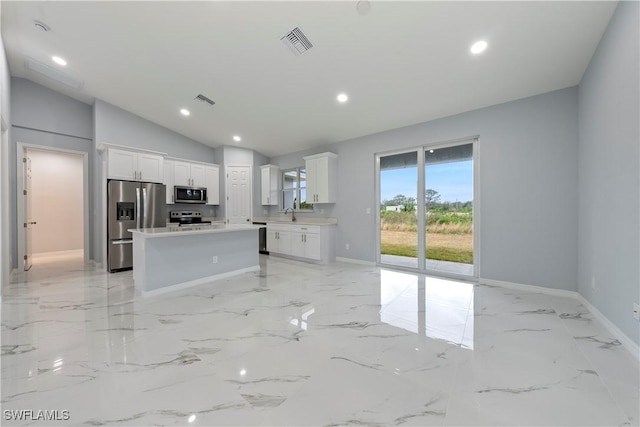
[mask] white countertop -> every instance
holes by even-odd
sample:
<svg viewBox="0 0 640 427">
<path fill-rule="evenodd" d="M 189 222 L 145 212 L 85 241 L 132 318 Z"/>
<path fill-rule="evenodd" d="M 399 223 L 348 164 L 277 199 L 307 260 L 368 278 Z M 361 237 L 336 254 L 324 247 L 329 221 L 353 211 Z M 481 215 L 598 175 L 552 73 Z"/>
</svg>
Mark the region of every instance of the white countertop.
<svg viewBox="0 0 640 427">
<path fill-rule="evenodd" d="M 305 225 L 317 225 L 321 226 L 332 225 L 337 225 L 337 218 L 324 218 L 310 217 L 308 218 L 297 216 L 295 221 L 291 221 L 291 217 L 266 217 L 260 218 L 260 217 L 252 219 L 255 222 L 260 222 L 276 224 Z"/>
<path fill-rule="evenodd" d="M 127 230 L 133 234 L 144 238 L 171 237 L 186 235 L 202 234 L 225 233 L 241 231 L 256 230 L 260 228 L 258 225 L 234 224 L 213 224 L 211 225 L 185 226 L 177 226 L 156 228 L 134 229 Z"/>
</svg>

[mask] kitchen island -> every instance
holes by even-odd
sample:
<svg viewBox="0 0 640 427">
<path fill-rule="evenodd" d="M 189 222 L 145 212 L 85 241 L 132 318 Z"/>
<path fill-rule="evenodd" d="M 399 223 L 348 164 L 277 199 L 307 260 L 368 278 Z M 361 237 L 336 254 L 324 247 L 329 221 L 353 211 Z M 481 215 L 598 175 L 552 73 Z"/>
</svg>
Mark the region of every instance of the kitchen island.
<svg viewBox="0 0 640 427">
<path fill-rule="evenodd" d="M 149 229 L 129 229 L 133 236 L 133 277 L 136 290 L 145 296 L 179 289 L 242 273 L 259 269 L 258 238 L 258 226 L 250 225 L 238 225 L 217 224 L 205 226 L 150 228 Z"/>
</svg>

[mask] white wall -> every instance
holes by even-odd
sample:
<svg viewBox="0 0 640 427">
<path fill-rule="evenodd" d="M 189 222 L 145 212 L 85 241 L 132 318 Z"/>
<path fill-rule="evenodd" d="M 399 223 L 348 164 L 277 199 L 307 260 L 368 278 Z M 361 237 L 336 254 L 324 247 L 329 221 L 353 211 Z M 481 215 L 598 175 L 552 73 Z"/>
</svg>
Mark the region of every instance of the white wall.
<svg viewBox="0 0 640 427">
<path fill-rule="evenodd" d="M 16 163 L 18 142 L 27 144 L 89 153 L 89 188 L 92 188 L 93 180 L 91 174 L 93 168 L 92 159 L 93 146 L 92 141 L 93 126 L 91 106 L 78 101 L 25 79 L 13 77 L 11 81 L 11 122 L 9 152 L 10 178 L 10 209 L 11 242 L 13 257 L 13 267 L 17 268 L 18 250 L 17 206 L 18 201 L 17 190 L 17 178 L 18 168 Z M 91 231 L 93 220 L 93 206 L 89 200 L 89 226 Z M 94 236 L 90 233 L 89 238 L 91 246 Z M 91 251 L 90 258 L 95 259 Z"/>
<path fill-rule="evenodd" d="M 40 150 L 28 149 L 28 155 L 31 160 L 32 176 L 31 184 L 32 196 L 31 195 L 32 220 L 36 222 L 32 234 L 32 250 L 34 254 L 60 251 L 79 250 L 83 248 L 83 157 L 79 155 Z"/>
<path fill-rule="evenodd" d="M 336 256 L 375 262 L 376 237 L 374 179 L 374 153 L 383 152 L 478 135 L 481 203 L 480 244 L 480 274 L 482 278 L 576 291 L 577 265 L 577 150 L 578 146 L 577 91 L 574 87 L 469 112 L 416 125 L 388 131 L 318 148 L 314 152 L 331 151 L 338 154 L 338 202 L 333 206 L 324 204 L 325 215 L 338 217 Z M 303 165 L 302 156 L 314 153 L 307 151 L 271 159 L 273 163 L 285 168 Z M 371 214 L 366 215 L 366 208 L 371 208 Z M 350 251 L 344 247 L 348 242 Z"/>
<path fill-rule="evenodd" d="M 3 285 L 9 281 L 9 275 L 11 268 L 12 260 L 10 243 L 9 208 L 10 204 L 9 177 L 9 136 L 11 119 L 10 114 L 10 75 L 3 41 L 0 34 L 0 119 L 6 128 L 0 135 L 0 249 L 0 284 Z M 0 6 L 0 17 L 1 15 L 1 4 Z"/>
<path fill-rule="evenodd" d="M 640 106 L 640 32 L 639 28 L 640 3 L 624 1 L 620 2 L 580 83 L 579 93 L 579 236 L 578 291 L 623 332 L 637 343 L 640 343 L 640 325 L 632 316 L 632 302 L 640 302 L 640 132 L 639 128 Z"/>
</svg>

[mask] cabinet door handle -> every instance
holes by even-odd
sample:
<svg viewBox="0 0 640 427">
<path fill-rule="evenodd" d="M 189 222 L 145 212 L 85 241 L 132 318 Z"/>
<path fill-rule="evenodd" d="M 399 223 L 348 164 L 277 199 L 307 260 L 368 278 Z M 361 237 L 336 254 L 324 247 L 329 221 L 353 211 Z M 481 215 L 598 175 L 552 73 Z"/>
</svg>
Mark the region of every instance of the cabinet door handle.
<svg viewBox="0 0 640 427">
<path fill-rule="evenodd" d="M 142 180 L 142 173 L 140 170 L 139 175 L 139 179 Z"/>
<path fill-rule="evenodd" d="M 304 242 L 304 235 L 301 235 L 301 242 Z"/>
</svg>

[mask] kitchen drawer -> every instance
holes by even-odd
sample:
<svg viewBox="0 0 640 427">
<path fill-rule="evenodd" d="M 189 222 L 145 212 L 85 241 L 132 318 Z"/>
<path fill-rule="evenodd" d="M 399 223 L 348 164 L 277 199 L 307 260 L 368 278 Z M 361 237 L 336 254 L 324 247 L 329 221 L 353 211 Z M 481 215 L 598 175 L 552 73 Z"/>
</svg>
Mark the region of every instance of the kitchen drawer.
<svg viewBox="0 0 640 427">
<path fill-rule="evenodd" d="M 300 225 L 293 223 L 287 223 L 283 224 L 277 223 L 267 223 L 267 229 L 275 231 L 284 231 L 301 233 L 314 234 L 320 234 L 320 230 L 321 226 L 313 225 Z"/>
</svg>

